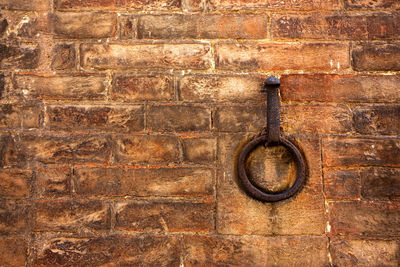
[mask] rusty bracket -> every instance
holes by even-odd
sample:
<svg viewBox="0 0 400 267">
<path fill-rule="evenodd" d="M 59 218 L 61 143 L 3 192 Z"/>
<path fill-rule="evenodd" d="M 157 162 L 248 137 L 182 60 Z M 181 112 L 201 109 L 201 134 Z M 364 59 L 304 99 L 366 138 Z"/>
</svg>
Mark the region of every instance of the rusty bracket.
<svg viewBox="0 0 400 267">
<path fill-rule="evenodd" d="M 280 80 L 273 76 L 267 79 L 264 86 L 267 91 L 267 125 L 266 130 L 259 136 L 255 138 L 245 145 L 239 156 L 237 167 L 238 171 L 239 180 L 245 192 L 252 197 L 263 202 L 275 202 L 290 198 L 301 190 L 305 183 L 306 173 L 306 166 L 304 158 L 299 149 L 291 142 L 280 135 L 280 120 L 279 99 L 278 92 L 280 84 Z M 287 148 L 287 149 L 293 156 L 296 167 L 296 179 L 293 185 L 285 191 L 273 192 L 267 190 L 259 187 L 251 182 L 248 177 L 245 166 L 250 153 L 260 145 L 264 145 L 265 147 L 281 145 Z"/>
</svg>

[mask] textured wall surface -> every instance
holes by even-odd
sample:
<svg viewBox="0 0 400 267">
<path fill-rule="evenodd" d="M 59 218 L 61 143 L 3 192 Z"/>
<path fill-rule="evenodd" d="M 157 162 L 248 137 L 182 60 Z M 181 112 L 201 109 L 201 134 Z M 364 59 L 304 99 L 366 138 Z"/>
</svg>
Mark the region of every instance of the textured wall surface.
<svg viewBox="0 0 400 267">
<path fill-rule="evenodd" d="M 347 266 L 399 266 L 400 257 L 400 1 L 394 0 L 0 0 L 0 266 Z M 264 129 L 266 96 L 262 89 L 263 82 L 270 74 L 281 78 L 281 127 L 284 135 L 298 145 L 306 157 L 309 174 L 305 188 L 292 199 L 273 204 L 259 202 L 248 197 L 238 186 L 235 168 L 237 156 L 244 144 Z M 247 166 L 254 182 L 266 188 L 277 190 L 287 187 L 293 179 L 294 168 L 291 156 L 282 146 L 266 149 L 260 147 L 252 155 Z"/>
</svg>

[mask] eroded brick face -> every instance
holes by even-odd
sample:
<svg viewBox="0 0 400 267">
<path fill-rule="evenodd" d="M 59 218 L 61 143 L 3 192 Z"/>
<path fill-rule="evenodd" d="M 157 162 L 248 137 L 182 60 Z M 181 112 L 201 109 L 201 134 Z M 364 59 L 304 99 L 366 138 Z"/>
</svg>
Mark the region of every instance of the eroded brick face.
<svg viewBox="0 0 400 267">
<path fill-rule="evenodd" d="M 26 0 L 0 0 L 0 266 L 172 266 L 253 266 L 257 267 L 288 266 L 400 266 L 400 2 L 396 0 Z M 271 74 L 281 79 L 280 103 L 281 134 L 297 146 L 306 160 L 306 183 L 303 189 L 290 199 L 275 203 L 264 203 L 247 196 L 237 179 L 237 159 L 244 145 L 265 130 L 267 114 L 264 82 Z M 283 146 L 265 147 L 259 145 L 246 161 L 246 169 L 252 182 L 258 187 L 275 192 L 289 188 L 295 181 L 296 166 L 292 155 Z"/>
</svg>

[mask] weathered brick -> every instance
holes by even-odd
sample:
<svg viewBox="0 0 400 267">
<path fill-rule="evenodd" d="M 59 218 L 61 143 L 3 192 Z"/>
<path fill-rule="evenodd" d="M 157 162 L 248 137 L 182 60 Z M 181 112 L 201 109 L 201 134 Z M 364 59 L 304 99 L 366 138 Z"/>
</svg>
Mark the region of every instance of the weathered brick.
<svg viewBox="0 0 400 267">
<path fill-rule="evenodd" d="M 349 48 L 347 44 L 334 43 L 259 43 L 244 42 L 235 44 L 227 43 L 219 43 L 215 45 L 216 69 L 239 70 L 313 70 L 335 71 L 348 68 L 349 64 L 348 52 Z"/>
<path fill-rule="evenodd" d="M 206 4 L 204 0 L 190 0 L 186 1 L 182 1 L 182 7 L 183 11 L 200 11 L 204 10 Z"/>
<path fill-rule="evenodd" d="M 70 184 L 71 168 L 67 166 L 56 166 L 52 167 L 40 168 L 36 170 L 36 193 L 38 198 L 59 197 L 67 196 L 71 193 Z"/>
<path fill-rule="evenodd" d="M 22 128 L 20 127 L 29 128 L 38 128 L 41 123 L 42 109 L 39 103 L 30 104 L 22 105 L 18 103 L 9 103 L 7 104 L 0 104 L 0 128 Z"/>
<path fill-rule="evenodd" d="M 200 168 L 167 168 L 145 169 L 99 168 L 77 168 L 75 172 L 74 180 L 76 193 L 80 195 L 89 196 L 209 196 L 213 195 L 214 171 Z"/>
<path fill-rule="evenodd" d="M 263 39 L 267 37 L 267 16 L 263 15 L 234 14 L 226 15 L 214 15 L 192 14 L 188 15 L 182 14 L 174 15 L 149 15 L 140 17 L 138 25 L 138 38 L 155 39 L 193 38 L 202 39 L 230 39 Z"/>
<path fill-rule="evenodd" d="M 295 74 L 293 75 L 282 75 L 281 82 L 280 93 L 283 101 L 307 101 L 330 102 L 396 102 L 400 101 L 400 89 L 398 85 L 400 82 L 400 76 L 394 75 L 328 75 L 324 74 L 300 75 Z"/>
<path fill-rule="evenodd" d="M 366 16 L 367 25 L 368 33 L 368 39 L 380 39 L 378 38 L 387 39 L 391 38 L 398 39 L 400 32 L 400 13 L 396 13 L 374 13 L 370 15 Z"/>
<path fill-rule="evenodd" d="M 32 171 L 24 170 L 1 169 L 0 174 L 0 197 L 6 198 L 10 197 L 15 198 L 26 198 L 30 196 L 30 186 L 32 179 Z"/>
<path fill-rule="evenodd" d="M 6 76 L 2 73 L 0 73 L 0 99 L 1 99 L 5 96 L 6 92 Z"/>
<path fill-rule="evenodd" d="M 340 137 L 328 137 L 323 139 L 323 154 L 324 164 L 327 166 L 400 166 L 400 139 L 390 138 L 385 139 L 379 138 L 374 139 L 370 138 Z"/>
<path fill-rule="evenodd" d="M 132 101 L 155 100 L 172 100 L 174 97 L 174 90 L 172 77 L 169 76 L 159 75 L 146 76 L 142 75 L 117 75 L 113 81 L 111 96 L 112 100 Z"/>
<path fill-rule="evenodd" d="M 93 75 L 58 76 L 43 75 L 18 75 L 15 79 L 16 94 L 23 94 L 24 97 L 48 100 L 62 100 L 69 99 L 73 100 L 96 99 L 105 99 L 106 84 L 105 77 L 101 76 Z"/>
<path fill-rule="evenodd" d="M 148 68 L 155 69 L 184 69 L 188 68 L 197 69 L 206 69 L 211 66 L 210 59 L 210 49 L 209 45 L 196 43 L 178 44 L 167 44 L 135 44 L 131 45 L 111 44 L 85 44 L 81 45 L 81 65 L 86 68 L 107 69 L 127 69 L 131 68 L 136 69 Z"/>
<path fill-rule="evenodd" d="M 31 217 L 30 206 L 25 204 L 20 204 L 10 200 L 6 201 L 1 199 L 0 204 L 0 235 L 23 234 L 29 231 L 29 222 L 28 222 Z"/>
<path fill-rule="evenodd" d="M 188 162 L 204 164 L 214 164 L 216 157 L 216 138 L 200 138 L 194 137 L 192 138 L 186 138 L 182 139 L 183 151 L 183 160 Z"/>
<path fill-rule="evenodd" d="M 142 131 L 144 127 L 144 113 L 143 106 L 139 105 L 123 106 L 109 106 L 101 105 L 103 106 L 87 105 L 83 106 L 73 105 L 50 105 L 46 107 L 46 119 L 47 127 L 52 130 L 106 130 L 110 132 L 116 131 L 121 132 Z"/>
<path fill-rule="evenodd" d="M 20 153 L 19 153 L 15 140 L 15 136 L 14 136 L 10 134 L 0 134 L 0 167 L 21 167 L 25 165 L 25 157 Z"/>
<path fill-rule="evenodd" d="M 395 42 L 375 43 L 367 42 L 365 43 L 360 43 L 353 46 L 351 54 L 352 58 L 352 65 L 355 70 L 362 71 L 393 71 L 400 70 L 400 42 Z"/>
<path fill-rule="evenodd" d="M 113 152 L 114 162 L 120 164 L 156 163 L 170 163 L 178 161 L 178 142 L 177 138 L 172 136 L 150 135 L 144 135 L 142 136 L 118 136 L 114 137 L 115 146 Z"/>
<path fill-rule="evenodd" d="M 35 240 L 35 250 L 34 265 L 42 267 L 49 266 L 141 266 L 165 266 L 167 267 L 178 266 L 180 261 L 180 240 L 178 236 L 154 235 L 137 235 L 133 236 L 123 235 L 115 235 L 87 238 L 65 237 L 46 234 L 37 236 Z"/>
<path fill-rule="evenodd" d="M 239 101 L 241 102 L 251 100 L 263 100 L 266 98 L 266 94 L 262 90 L 265 77 L 261 76 L 243 75 L 185 75 L 180 81 L 180 92 L 181 98 L 185 101 Z"/>
<path fill-rule="evenodd" d="M 174 10 L 179 9 L 181 5 L 181 1 L 177 0 L 156 0 L 154 1 L 140 0 L 84 0 L 86 1 L 79 0 L 57 0 L 55 5 L 57 9 L 69 9 L 80 10 L 107 9 L 105 10 L 113 9 L 111 10 L 117 9 L 140 10 Z"/>
<path fill-rule="evenodd" d="M 59 44 L 54 47 L 52 51 L 53 57 L 51 63 L 51 68 L 55 70 L 62 70 L 73 69 L 75 66 L 76 54 L 74 44 Z"/>
<path fill-rule="evenodd" d="M 121 15 L 118 15 L 119 34 L 119 38 L 124 40 L 125 39 L 129 40 L 130 39 L 136 39 L 137 37 L 137 27 L 138 19 L 136 15 L 130 15 L 125 14 Z"/>
<path fill-rule="evenodd" d="M 27 260 L 26 262 L 28 250 L 28 242 L 22 238 L 14 237 L 8 237 L 6 238 L 0 238 L 0 261 L 3 266 L 27 266 Z"/>
<path fill-rule="evenodd" d="M 361 178 L 360 171 L 355 169 L 347 170 L 324 169 L 324 185 L 326 198 L 331 199 L 345 199 L 343 200 L 352 199 L 359 199 L 361 196 Z"/>
<path fill-rule="evenodd" d="M 317 9 L 326 10 L 336 10 L 340 8 L 340 2 L 337 0 L 306 0 L 302 1 L 282 0 L 236 0 L 210 0 L 210 8 L 220 10 L 231 10 L 254 9 L 269 9 L 280 10 L 284 9 L 293 10 L 319 10 Z"/>
<path fill-rule="evenodd" d="M 214 211 L 213 204 L 208 202 L 191 202 L 187 201 L 183 202 L 173 201 L 125 201 L 116 203 L 116 229 L 142 231 L 153 230 L 163 232 L 179 232 L 183 231 L 202 232 L 208 232 L 214 229 L 213 216 Z"/>
<path fill-rule="evenodd" d="M 185 235 L 184 240 L 185 266 L 252 266 L 256 267 L 267 266 L 328 266 L 327 238 L 323 237 L 290 237 L 284 236 L 270 237 L 250 236 L 252 237 L 202 236 L 193 236 Z"/>
<path fill-rule="evenodd" d="M 399 261 L 398 254 L 399 245 L 397 244 L 395 240 L 371 240 L 349 239 L 340 239 L 330 243 L 330 250 L 333 264 L 336 266 L 392 266 L 398 266 Z"/>
<path fill-rule="evenodd" d="M 51 14 L 52 27 L 54 32 L 58 37 L 69 38 L 105 38 L 114 36 L 116 29 L 116 15 L 111 13 L 85 12 L 81 12 L 79 13 L 59 13 Z"/>
<path fill-rule="evenodd" d="M 48 1 L 46 0 L 33 0 L 29 1 L 25 0 L 0 0 L 0 7 L 12 10 L 34 10 L 39 11 L 44 10 L 48 10 Z"/>
<path fill-rule="evenodd" d="M 389 105 L 385 105 L 363 106 L 358 106 L 353 110 L 354 114 L 355 129 L 362 134 L 375 134 L 373 135 L 391 134 L 400 135 L 400 105 Z"/>
<path fill-rule="evenodd" d="M 53 201 L 35 201 L 35 231 L 61 231 L 84 232 L 88 232 L 100 230 L 106 230 L 110 228 L 110 209 L 107 203 L 99 200 L 57 200 Z"/>
<path fill-rule="evenodd" d="M 381 202 L 363 202 L 358 201 L 354 202 L 337 202 L 329 203 L 329 220 L 331 227 L 331 235 L 367 236 L 376 237 L 381 236 L 388 236 L 392 237 L 400 235 L 400 213 L 398 212 L 400 207 L 399 203 Z"/>
<path fill-rule="evenodd" d="M 373 1 L 367 0 L 345 0 L 344 2 L 346 10 L 347 9 L 400 9 L 400 3 L 396 0 L 377 0 Z"/>
<path fill-rule="evenodd" d="M 384 168 L 377 169 L 367 169 L 361 171 L 361 193 L 363 198 L 375 199 L 396 198 L 400 197 L 400 169 Z"/>
<path fill-rule="evenodd" d="M 20 128 L 22 120 L 21 115 L 21 111 L 19 107 L 17 107 L 17 104 L 0 104 L 0 128 Z"/>
<path fill-rule="evenodd" d="M 22 44 L 18 45 L 14 44 L 0 44 L 0 69 L 4 69 L 8 68 L 12 69 L 16 68 L 21 69 L 33 69 L 37 67 L 39 63 L 40 49 L 38 45 L 34 44 Z"/>
<path fill-rule="evenodd" d="M 202 106 L 182 105 L 171 105 L 153 105 L 149 107 L 147 123 L 148 128 L 152 131 L 161 132 L 175 131 L 186 132 L 199 132 L 210 131 L 211 121 L 211 110 Z"/>
<path fill-rule="evenodd" d="M 107 162 L 110 153 L 111 147 L 107 138 L 101 135 L 92 136 L 84 135 L 42 135 L 36 136 L 32 134 L 26 134 L 21 137 L 19 149 L 28 160 L 35 160 L 44 163 L 73 162 Z"/>
<path fill-rule="evenodd" d="M 213 123 L 216 131 L 223 132 L 260 132 L 265 127 L 266 123 L 266 110 L 265 106 L 253 106 L 218 106 L 215 113 Z"/>
<path fill-rule="evenodd" d="M 10 39 L 27 38 L 37 38 L 42 35 L 49 33 L 48 14 L 44 12 L 13 11 L 1 10 L 0 17 L 0 37 L 5 37 Z"/>
</svg>

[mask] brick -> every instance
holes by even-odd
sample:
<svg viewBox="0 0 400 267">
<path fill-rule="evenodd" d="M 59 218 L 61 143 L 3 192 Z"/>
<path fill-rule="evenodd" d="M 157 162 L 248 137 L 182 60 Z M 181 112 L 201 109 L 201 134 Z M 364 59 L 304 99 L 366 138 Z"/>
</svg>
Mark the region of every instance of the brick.
<svg viewBox="0 0 400 267">
<path fill-rule="evenodd" d="M 327 166 L 399 166 L 400 162 L 400 139 L 384 139 L 378 138 L 374 139 L 370 138 L 338 137 L 328 137 L 323 139 L 323 154 L 324 164 Z"/>
<path fill-rule="evenodd" d="M 0 44 L 0 69 L 5 69 L 9 68 L 14 69 L 14 68 L 23 69 L 33 69 L 37 67 L 39 63 L 40 49 L 39 45 L 31 44 L 22 44 L 18 45 L 12 44 Z"/>
<path fill-rule="evenodd" d="M 388 38 L 394 39 L 398 39 L 400 32 L 400 13 L 376 13 L 365 17 L 366 19 L 368 31 L 368 39 L 390 39 Z"/>
<path fill-rule="evenodd" d="M 218 106 L 215 113 L 213 123 L 216 131 L 223 132 L 259 132 L 265 127 L 266 123 L 266 106 L 253 106 Z"/>
<path fill-rule="evenodd" d="M 196 202 L 158 201 L 125 201 L 116 203 L 116 228 L 122 230 L 146 231 L 150 230 L 162 232 L 180 232 L 184 231 L 199 232 L 208 232 L 214 229 L 213 216 L 213 204 L 206 202 Z"/>
<path fill-rule="evenodd" d="M 399 247 L 395 240 L 371 240 L 349 239 L 339 239 L 341 240 L 336 240 L 330 244 L 330 248 L 333 262 L 336 266 L 372 266 L 370 265 L 379 266 L 398 266 L 398 258 L 397 254 Z"/>
<path fill-rule="evenodd" d="M 180 242 L 179 237 L 174 236 L 156 235 L 141 235 L 127 236 L 113 235 L 87 238 L 65 237 L 46 234 L 37 236 L 35 240 L 35 248 L 34 265 L 42 267 L 49 266 L 134 266 L 138 266 L 142 265 L 151 266 L 178 266 L 180 261 Z"/>
<path fill-rule="evenodd" d="M 65 105 L 61 106 L 57 105 L 50 105 L 46 107 L 46 119 L 47 127 L 52 130 L 73 130 L 77 131 L 82 130 L 106 130 L 109 132 L 117 131 L 118 132 L 124 132 L 141 131 L 144 127 L 144 113 L 143 106 L 139 105 L 123 106 L 103 106 L 87 105 L 83 106 L 73 105 Z"/>
<path fill-rule="evenodd" d="M 361 183 L 362 187 L 361 191 L 363 198 L 372 199 L 377 199 L 396 198 L 400 197 L 400 169 L 384 168 L 379 168 L 377 169 L 368 169 L 361 171 Z"/>
<path fill-rule="evenodd" d="M 346 10 L 347 9 L 400 9 L 400 3 L 396 0 L 379 0 L 375 1 L 363 0 L 345 0 L 344 2 Z"/>
<path fill-rule="evenodd" d="M 26 134 L 21 137 L 20 146 L 20 150 L 27 159 L 44 163 L 75 162 L 86 162 L 91 163 L 95 162 L 99 163 L 103 163 L 107 161 L 110 153 L 110 144 L 106 137 L 99 135 L 94 136 L 82 135 L 41 135 L 37 136 L 30 134 Z"/>
<path fill-rule="evenodd" d="M 216 138 L 182 138 L 183 152 L 183 160 L 187 162 L 203 164 L 214 164 L 216 157 Z"/>
<path fill-rule="evenodd" d="M 206 4 L 204 0 L 189 0 L 187 1 L 182 1 L 182 7 L 183 11 L 201 11 L 205 9 L 205 6 Z"/>
<path fill-rule="evenodd" d="M 307 70 L 332 71 L 349 68 L 348 47 L 346 44 L 332 43 L 309 43 L 305 44 L 299 43 L 257 43 L 245 42 L 240 44 L 222 43 L 215 44 L 216 69 L 233 70 Z"/>
<path fill-rule="evenodd" d="M 357 131 L 362 134 L 366 134 L 381 135 L 389 134 L 400 135 L 400 105 L 385 105 L 363 106 L 358 106 L 353 110 L 354 114 L 355 127 Z"/>
<path fill-rule="evenodd" d="M 39 103 L 34 103 L 23 105 L 16 103 L 11 103 L 6 104 L 0 104 L 0 128 L 22 128 L 20 127 L 29 128 L 37 128 L 41 125 L 42 109 Z"/>
<path fill-rule="evenodd" d="M 352 65 L 355 70 L 360 71 L 393 71 L 400 70 L 400 42 L 373 43 L 367 43 L 363 43 L 355 44 L 352 49 L 351 53 L 352 59 Z"/>
<path fill-rule="evenodd" d="M 16 94 L 23 94 L 24 97 L 29 98 L 48 100 L 64 100 L 68 99 L 72 100 L 105 99 L 106 84 L 105 77 L 94 75 L 83 75 L 61 76 L 19 75 L 15 77 Z"/>
<path fill-rule="evenodd" d="M 34 11 L 48 10 L 49 6 L 48 5 L 48 1 L 46 0 L 33 0 L 29 1 L 23 0 L 0 0 L 0 7 L 12 10 L 36 10 Z"/>
<path fill-rule="evenodd" d="M 15 141 L 15 137 L 10 134 L 0 134 L 0 167 L 12 167 L 21 166 L 25 163 L 23 155 L 21 155 L 18 151 Z"/>
<path fill-rule="evenodd" d="M 145 68 L 154 69 L 185 69 L 189 68 L 196 69 L 206 69 L 211 66 L 210 59 L 210 47 L 205 44 L 199 44 L 193 43 L 181 44 L 135 44 L 131 45 L 109 44 L 85 44 L 81 45 L 81 63 L 84 68 L 107 69 L 140 69 Z"/>
<path fill-rule="evenodd" d="M 0 36 L 11 39 L 22 38 L 37 39 L 38 36 L 44 35 L 49 33 L 48 24 L 48 14 L 44 12 L 15 11 L 10 11 L 2 10 L 0 17 L 1 17 Z"/>
<path fill-rule="evenodd" d="M 146 169 L 100 168 L 79 168 L 74 171 L 75 175 L 74 180 L 76 193 L 85 196 L 184 196 L 212 196 L 214 189 L 214 173 L 212 170 L 199 168 L 168 168 Z"/>
<path fill-rule="evenodd" d="M 105 38 L 114 36 L 116 29 L 116 15 L 111 13 L 85 12 L 81 12 L 79 13 L 59 13 L 51 14 L 52 27 L 53 31 L 58 37 L 67 38 Z"/>
<path fill-rule="evenodd" d="M 72 9 L 77 10 L 91 10 L 96 9 L 113 10 L 117 9 L 140 10 L 176 10 L 180 8 L 181 2 L 177 0 L 158 0 L 149 2 L 141 0 L 140 1 L 134 0 L 89 0 L 85 1 L 79 0 L 56 0 L 55 8 L 62 10 Z"/>
<path fill-rule="evenodd" d="M 4 198 L 12 197 L 13 198 L 26 198 L 30 196 L 30 186 L 32 179 L 32 172 L 25 170 L 20 170 L 2 169 L 0 172 L 0 196 Z"/>
<path fill-rule="evenodd" d="M 61 197 L 70 195 L 71 189 L 71 184 L 70 180 L 71 174 L 71 168 L 66 166 L 56 166 L 54 167 L 40 168 L 36 170 L 36 193 L 38 198 L 44 198 Z"/>
<path fill-rule="evenodd" d="M 381 202 L 339 202 L 329 203 L 329 220 L 331 227 L 331 235 L 364 236 L 378 237 L 381 236 L 399 236 L 400 232 L 400 224 L 399 203 Z"/>
<path fill-rule="evenodd" d="M 51 68 L 54 70 L 65 70 L 72 69 L 75 67 L 76 55 L 74 44 L 58 44 L 53 48 L 52 52 L 53 56 L 51 64 Z"/>
<path fill-rule="evenodd" d="M 119 38 L 123 40 L 136 39 L 137 37 L 137 27 L 138 19 L 136 15 L 128 15 L 124 14 L 118 16 L 119 32 Z"/>
<path fill-rule="evenodd" d="M 184 240 L 185 266 L 253 266 L 257 267 L 266 266 L 328 266 L 327 252 L 327 239 L 324 237 L 289 237 L 285 236 L 269 237 L 252 236 L 250 237 L 214 236 L 193 236 L 185 235 Z M 302 257 L 297 256 L 302 254 Z"/>
<path fill-rule="evenodd" d="M 353 170 L 342 170 L 328 169 L 324 169 L 324 178 L 325 194 L 327 199 L 341 199 L 345 200 L 352 199 L 359 199 L 361 196 L 361 178 L 360 171 L 352 169 Z"/>
<path fill-rule="evenodd" d="M 0 261 L 3 266 L 27 266 L 27 260 L 26 262 L 27 257 L 28 247 L 27 240 L 26 242 L 23 238 L 13 237 L 0 238 Z"/>
<path fill-rule="evenodd" d="M 112 100 L 127 101 L 159 100 L 172 100 L 174 97 L 174 93 L 173 80 L 171 76 L 157 75 L 148 76 L 140 75 L 117 75 L 113 81 L 111 96 Z"/>
<path fill-rule="evenodd" d="M 115 146 L 113 150 L 114 163 L 129 164 L 152 163 L 170 163 L 178 161 L 178 139 L 172 136 L 150 135 L 142 136 L 118 136 L 114 137 Z"/>
<path fill-rule="evenodd" d="M 199 132 L 210 131 L 211 121 L 211 110 L 202 106 L 182 105 L 172 106 L 174 105 L 153 105 L 149 107 L 148 115 L 147 120 L 147 126 L 151 131 L 162 132 L 178 131 L 181 132 Z"/>
<path fill-rule="evenodd" d="M 281 1 L 277 0 L 240 0 L 236 1 L 228 0 L 210 0 L 210 8 L 220 10 L 231 10 L 254 9 L 264 9 L 283 10 L 281 9 L 290 10 L 316 10 L 320 9 L 325 10 L 336 10 L 340 8 L 340 2 L 337 0 L 330 0 L 326 1 L 320 0 L 313 0 L 297 1 L 285 0 Z"/>
<path fill-rule="evenodd" d="M 307 101 L 330 102 L 398 102 L 400 99 L 400 89 L 398 85 L 400 82 L 400 76 L 394 75 L 332 75 L 320 74 L 302 75 L 292 74 L 294 75 L 282 75 L 281 82 L 280 93 L 283 101 Z"/>
<path fill-rule="evenodd" d="M 262 90 L 265 77 L 261 76 L 243 75 L 185 75 L 180 81 L 180 92 L 181 98 L 185 101 L 203 102 L 214 101 L 236 101 L 240 102 L 252 100 L 259 100 L 261 101 L 266 99 L 266 94 Z"/>
<path fill-rule="evenodd" d="M 0 104 L 0 128 L 20 128 L 22 123 L 21 112 L 20 107 L 19 107 L 15 104 Z"/>
<path fill-rule="evenodd" d="M 108 205 L 102 201 L 98 200 L 59 200 L 53 201 L 35 201 L 35 231 L 61 231 L 84 232 L 89 232 L 102 230 L 106 230 L 110 228 L 110 209 Z"/>
<path fill-rule="evenodd" d="M 5 96 L 6 92 L 6 78 L 4 74 L 2 73 L 0 73 L 0 99 L 1 99 Z"/>
<path fill-rule="evenodd" d="M 138 25 L 138 37 L 148 39 L 171 39 L 180 38 L 215 39 L 262 39 L 267 38 L 267 16 L 263 15 L 234 14 L 224 15 L 214 15 L 192 14 L 188 15 L 182 14 L 174 15 L 149 15 L 140 17 Z"/>
<path fill-rule="evenodd" d="M 29 231 L 29 225 L 28 221 L 31 216 L 30 207 L 29 205 L 17 203 L 10 200 L 6 201 L 1 199 L 0 204 L 0 235 L 24 234 Z"/>
</svg>

